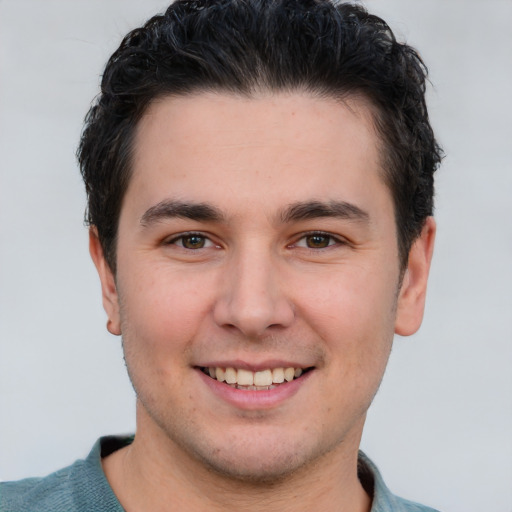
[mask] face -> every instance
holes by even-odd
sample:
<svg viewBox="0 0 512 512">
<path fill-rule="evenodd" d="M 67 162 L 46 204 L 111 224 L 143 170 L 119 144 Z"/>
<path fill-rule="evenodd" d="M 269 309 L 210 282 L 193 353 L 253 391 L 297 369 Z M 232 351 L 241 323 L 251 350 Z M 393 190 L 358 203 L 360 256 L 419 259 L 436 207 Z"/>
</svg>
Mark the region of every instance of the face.
<svg viewBox="0 0 512 512">
<path fill-rule="evenodd" d="M 138 398 L 138 439 L 156 440 L 170 453 L 232 477 L 257 480 L 280 478 L 317 462 L 356 453 L 367 409 L 383 375 L 395 331 L 407 334 L 419 327 L 433 234 L 421 237 L 401 286 L 392 198 L 381 177 L 378 144 L 369 111 L 360 100 L 344 103 L 298 94 L 263 95 L 255 100 L 220 94 L 205 93 L 159 100 L 151 106 L 139 125 L 135 143 L 134 168 L 120 216 L 117 251 L 117 275 L 112 277 L 93 233 L 90 247 L 100 273 L 111 332 L 122 334 L 127 367 Z"/>
</svg>

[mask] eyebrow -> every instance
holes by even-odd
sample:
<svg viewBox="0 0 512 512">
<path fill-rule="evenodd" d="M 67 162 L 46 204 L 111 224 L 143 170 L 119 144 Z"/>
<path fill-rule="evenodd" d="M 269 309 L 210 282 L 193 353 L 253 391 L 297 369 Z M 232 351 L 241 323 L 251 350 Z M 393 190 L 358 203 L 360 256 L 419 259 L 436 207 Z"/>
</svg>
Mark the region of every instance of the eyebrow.
<svg viewBox="0 0 512 512">
<path fill-rule="evenodd" d="M 296 202 L 288 206 L 280 215 L 281 222 L 286 223 L 325 217 L 330 217 L 369 223 L 369 214 L 354 204 L 343 201 L 333 201 L 327 202 L 317 201 Z M 146 210 L 142 216 L 140 222 L 142 226 L 147 227 L 166 219 L 179 218 L 184 218 L 202 222 L 223 222 L 226 218 L 219 209 L 207 203 L 193 203 L 167 199 L 162 201 Z"/>
<path fill-rule="evenodd" d="M 224 218 L 223 214 L 216 208 L 206 203 L 192 203 L 173 200 L 164 200 L 149 208 L 142 216 L 140 222 L 145 227 L 146 227 L 164 220 L 174 218 L 183 218 L 205 222 L 221 222 Z"/>
<path fill-rule="evenodd" d="M 281 214 L 281 221 L 287 223 L 297 221 L 328 217 L 338 218 L 353 221 L 368 223 L 370 219 L 369 214 L 354 204 L 343 201 L 331 201 L 327 202 L 317 201 L 308 201 L 290 204 Z"/>
</svg>

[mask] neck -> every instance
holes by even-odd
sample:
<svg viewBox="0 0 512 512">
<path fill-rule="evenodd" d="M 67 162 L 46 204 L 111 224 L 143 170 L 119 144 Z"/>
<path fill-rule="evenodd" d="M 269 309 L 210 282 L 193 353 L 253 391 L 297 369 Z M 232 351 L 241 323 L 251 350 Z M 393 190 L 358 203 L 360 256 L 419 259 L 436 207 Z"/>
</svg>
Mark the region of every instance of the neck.
<svg viewBox="0 0 512 512">
<path fill-rule="evenodd" d="M 213 512 L 229 510 L 243 510 L 249 512 L 277 512 L 322 510 L 326 512 L 344 511 L 349 512 L 370 512 L 371 501 L 357 478 L 357 456 L 360 434 L 353 440 L 348 439 L 329 452 L 291 474 L 274 482 L 257 483 L 237 480 L 215 472 L 177 446 L 161 432 L 151 432 L 139 428 L 133 444 L 112 454 L 103 461 L 104 470 L 112 489 L 127 512 L 136 512 L 146 510 L 155 510 L 166 512 L 185 510 L 197 511 L 208 510 Z"/>
</svg>

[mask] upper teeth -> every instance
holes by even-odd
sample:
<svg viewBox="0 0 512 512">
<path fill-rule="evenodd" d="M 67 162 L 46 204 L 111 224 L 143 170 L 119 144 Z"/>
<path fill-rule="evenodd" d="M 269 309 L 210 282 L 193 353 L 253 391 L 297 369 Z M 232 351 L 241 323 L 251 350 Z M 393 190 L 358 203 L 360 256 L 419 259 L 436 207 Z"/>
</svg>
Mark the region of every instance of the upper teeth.
<svg viewBox="0 0 512 512">
<path fill-rule="evenodd" d="M 230 367 L 225 368 L 217 367 L 210 367 L 206 370 L 211 377 L 221 382 L 243 386 L 255 386 L 259 387 L 282 383 L 285 381 L 289 382 L 301 375 L 303 371 L 301 368 L 292 368 L 294 367 L 268 369 L 255 372 L 243 369 L 237 369 Z"/>
</svg>

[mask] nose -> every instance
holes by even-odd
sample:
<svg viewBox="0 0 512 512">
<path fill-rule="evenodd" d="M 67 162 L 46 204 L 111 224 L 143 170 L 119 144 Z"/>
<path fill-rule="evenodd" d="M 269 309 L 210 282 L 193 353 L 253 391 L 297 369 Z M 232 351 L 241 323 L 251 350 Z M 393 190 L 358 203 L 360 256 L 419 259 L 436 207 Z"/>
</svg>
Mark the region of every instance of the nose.
<svg viewBox="0 0 512 512">
<path fill-rule="evenodd" d="M 223 281 L 220 286 L 220 292 L 214 308 L 214 318 L 218 326 L 235 328 L 248 338 L 258 338 L 270 330 L 287 327 L 292 324 L 295 314 L 292 303 L 286 296 L 284 289 L 284 277 L 272 255 L 263 250 L 246 250 L 231 259 L 222 277 Z"/>
</svg>

